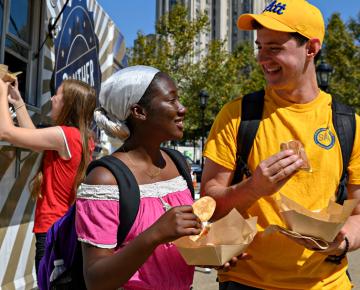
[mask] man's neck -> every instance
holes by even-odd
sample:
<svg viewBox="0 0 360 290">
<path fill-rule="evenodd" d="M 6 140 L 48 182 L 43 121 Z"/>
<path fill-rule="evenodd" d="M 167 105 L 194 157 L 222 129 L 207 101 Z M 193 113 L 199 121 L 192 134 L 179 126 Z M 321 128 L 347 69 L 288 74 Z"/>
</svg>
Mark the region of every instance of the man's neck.
<svg viewBox="0 0 360 290">
<path fill-rule="evenodd" d="M 317 97 L 319 93 L 319 89 L 315 80 L 315 82 L 308 81 L 306 84 L 294 86 L 290 86 L 285 88 L 273 88 L 275 93 L 280 97 L 285 100 L 289 101 L 289 102 L 301 104 L 308 103 L 312 101 Z"/>
</svg>

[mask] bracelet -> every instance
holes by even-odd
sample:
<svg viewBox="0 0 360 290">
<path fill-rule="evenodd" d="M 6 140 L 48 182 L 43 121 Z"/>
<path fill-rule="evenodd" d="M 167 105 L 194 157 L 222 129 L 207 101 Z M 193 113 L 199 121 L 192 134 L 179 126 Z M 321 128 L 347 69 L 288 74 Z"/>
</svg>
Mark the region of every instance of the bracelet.
<svg viewBox="0 0 360 290">
<path fill-rule="evenodd" d="M 345 244 L 345 248 L 343 252 L 339 255 L 329 255 L 325 260 L 326 262 L 330 262 L 338 265 L 342 263 L 340 262 L 345 258 L 347 253 L 349 249 L 349 241 L 347 237 L 344 238 Z"/>
<path fill-rule="evenodd" d="M 25 106 L 25 103 L 22 103 L 22 104 L 15 108 L 13 109 L 16 111 L 22 107 Z"/>
</svg>

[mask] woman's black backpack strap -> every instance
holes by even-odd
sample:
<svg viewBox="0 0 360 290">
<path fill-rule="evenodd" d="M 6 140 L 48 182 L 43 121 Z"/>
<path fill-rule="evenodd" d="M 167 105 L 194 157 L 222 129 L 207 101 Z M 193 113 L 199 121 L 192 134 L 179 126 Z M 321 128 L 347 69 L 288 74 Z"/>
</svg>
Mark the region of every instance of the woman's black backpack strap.
<svg viewBox="0 0 360 290">
<path fill-rule="evenodd" d="M 118 227 L 117 240 L 117 245 L 119 246 L 123 243 L 135 220 L 138 212 L 140 201 L 140 192 L 139 187 L 135 178 L 133 174 L 123 162 L 117 158 L 111 155 L 109 155 L 93 161 L 88 166 L 86 174 L 88 175 L 90 171 L 97 167 L 104 167 L 111 171 L 115 178 L 117 182 L 119 189 L 119 193 L 120 213 L 119 217 L 120 221 L 120 226 Z"/>
<path fill-rule="evenodd" d="M 348 173 L 347 169 L 350 159 L 353 147 L 354 140 L 355 136 L 356 127 L 355 112 L 353 108 L 344 104 L 337 102 L 333 97 L 332 102 L 332 108 L 333 124 L 338 137 L 341 149 L 343 164 L 342 177 L 341 175 L 340 183 L 337 190 L 337 203 L 342 204 L 347 199 L 348 195 L 347 187 L 348 179 Z"/>
<path fill-rule="evenodd" d="M 245 95 L 242 100 L 241 120 L 238 132 L 237 139 L 236 167 L 233 178 L 232 183 L 233 184 L 239 183 L 243 178 L 245 174 L 248 178 L 251 174 L 251 173 L 247 165 L 247 160 L 255 138 L 262 116 L 264 104 L 264 96 L 265 94 L 264 90 Z"/>
<path fill-rule="evenodd" d="M 174 149 L 162 147 L 161 149 L 169 155 L 175 164 L 179 172 L 184 178 L 186 180 L 188 187 L 191 192 L 192 197 L 194 198 L 195 194 L 191 176 L 190 173 L 188 165 L 185 158 L 182 153 Z"/>
</svg>

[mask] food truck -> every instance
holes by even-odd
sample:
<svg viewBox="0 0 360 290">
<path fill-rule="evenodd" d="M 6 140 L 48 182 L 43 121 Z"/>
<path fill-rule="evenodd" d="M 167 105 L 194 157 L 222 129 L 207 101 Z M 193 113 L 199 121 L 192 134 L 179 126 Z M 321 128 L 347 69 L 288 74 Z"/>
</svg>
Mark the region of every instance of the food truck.
<svg viewBox="0 0 360 290">
<path fill-rule="evenodd" d="M 22 72 L 18 75 L 19 87 L 35 126 L 42 127 L 50 125 L 49 113 L 51 109 L 50 98 L 63 79 L 74 78 L 87 82 L 99 92 L 102 84 L 111 74 L 127 65 L 125 44 L 123 34 L 96 0 L 0 0 L 0 63 L 7 65 L 10 72 Z M 41 154 L 0 141 L 0 289 L 33 289 L 36 285 L 36 279 L 34 262 L 35 250 L 35 240 L 32 232 L 34 215 L 35 202 L 30 195 L 29 184 L 38 170 L 41 160 Z"/>
</svg>

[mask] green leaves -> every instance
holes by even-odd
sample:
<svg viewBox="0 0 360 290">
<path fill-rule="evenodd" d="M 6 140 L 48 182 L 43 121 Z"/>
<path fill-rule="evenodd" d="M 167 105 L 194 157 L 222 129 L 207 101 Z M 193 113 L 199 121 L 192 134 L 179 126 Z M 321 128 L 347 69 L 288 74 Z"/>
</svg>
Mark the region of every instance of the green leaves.
<svg viewBox="0 0 360 290">
<path fill-rule="evenodd" d="M 323 55 L 326 61 L 332 66 L 334 70 L 330 80 L 329 91 L 341 101 L 355 107 L 358 113 L 360 113 L 360 49 L 359 45 L 360 29 L 360 13 L 356 19 L 350 19 L 348 24 L 344 24 L 337 12 L 330 17 L 327 28 L 327 32 L 325 38 L 325 43 L 323 51 Z"/>
</svg>

